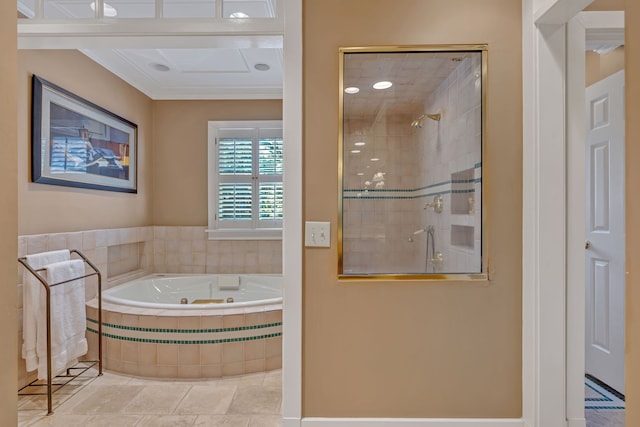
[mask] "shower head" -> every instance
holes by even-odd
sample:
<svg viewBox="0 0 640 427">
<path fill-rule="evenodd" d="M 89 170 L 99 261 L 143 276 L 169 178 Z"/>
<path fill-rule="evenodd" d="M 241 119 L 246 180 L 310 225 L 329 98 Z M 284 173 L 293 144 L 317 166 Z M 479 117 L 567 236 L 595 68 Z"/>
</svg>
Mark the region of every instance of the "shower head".
<svg viewBox="0 0 640 427">
<path fill-rule="evenodd" d="M 440 121 L 441 117 L 441 113 L 431 114 L 426 114 L 426 113 L 421 115 L 418 119 L 414 120 L 411 124 L 411 126 L 418 129 L 423 127 L 424 123 L 424 119 L 425 117 L 435 121 Z"/>
</svg>

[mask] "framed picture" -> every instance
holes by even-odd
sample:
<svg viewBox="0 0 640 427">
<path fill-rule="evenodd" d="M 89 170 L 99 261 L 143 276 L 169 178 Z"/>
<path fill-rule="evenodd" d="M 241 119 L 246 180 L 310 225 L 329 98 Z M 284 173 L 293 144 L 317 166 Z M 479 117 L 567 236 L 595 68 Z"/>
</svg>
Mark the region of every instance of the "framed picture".
<svg viewBox="0 0 640 427">
<path fill-rule="evenodd" d="M 137 125 L 54 84 L 34 75 L 32 82 L 32 181 L 38 183 L 131 193 L 137 193 L 136 165 L 137 141 Z"/>
</svg>

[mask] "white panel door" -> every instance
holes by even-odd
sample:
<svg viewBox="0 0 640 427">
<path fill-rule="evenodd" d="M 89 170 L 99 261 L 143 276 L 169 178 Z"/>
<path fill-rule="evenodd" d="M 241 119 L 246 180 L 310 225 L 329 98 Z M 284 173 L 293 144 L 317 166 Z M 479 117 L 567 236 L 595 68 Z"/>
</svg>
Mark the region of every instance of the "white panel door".
<svg viewBox="0 0 640 427">
<path fill-rule="evenodd" d="M 586 372 L 604 382 L 619 392 L 624 393 L 625 274 L 624 161 L 624 72 L 621 71 L 587 88 L 587 126 L 586 181 L 587 185 L 586 246 Z"/>
</svg>

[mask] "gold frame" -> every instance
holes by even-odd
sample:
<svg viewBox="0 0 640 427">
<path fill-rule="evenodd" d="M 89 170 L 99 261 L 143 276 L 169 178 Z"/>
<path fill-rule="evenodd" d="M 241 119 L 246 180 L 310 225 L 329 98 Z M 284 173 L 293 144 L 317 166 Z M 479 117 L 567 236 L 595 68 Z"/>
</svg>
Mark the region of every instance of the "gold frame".
<svg viewBox="0 0 640 427">
<path fill-rule="evenodd" d="M 487 86 L 488 44 L 451 44 L 449 45 L 416 45 L 339 47 L 339 92 L 338 143 L 338 213 L 339 213 L 337 234 L 338 244 L 338 279 L 342 280 L 367 281 L 404 281 L 408 280 L 427 281 L 489 282 L 489 255 L 487 209 L 487 172 L 486 126 L 487 108 L 486 102 Z M 458 51 L 476 51 L 481 53 L 481 106 L 482 110 L 481 127 L 482 146 L 481 151 L 482 170 L 481 197 L 481 273 L 448 273 L 444 274 L 436 273 L 383 273 L 369 274 L 363 273 L 345 274 L 343 270 L 343 207 L 344 185 L 343 181 L 344 149 L 344 55 L 350 53 L 426 52 L 455 52 Z"/>
</svg>

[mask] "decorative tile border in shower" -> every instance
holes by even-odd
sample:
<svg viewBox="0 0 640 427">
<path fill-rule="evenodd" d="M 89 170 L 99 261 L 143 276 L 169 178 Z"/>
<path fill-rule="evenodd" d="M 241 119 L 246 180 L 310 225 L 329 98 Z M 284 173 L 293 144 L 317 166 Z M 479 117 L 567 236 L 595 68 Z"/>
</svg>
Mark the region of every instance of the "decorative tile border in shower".
<svg viewBox="0 0 640 427">
<path fill-rule="evenodd" d="M 474 193 L 477 191 L 473 188 L 463 189 L 454 189 L 453 186 L 463 184 L 481 184 L 482 180 L 481 173 L 481 163 L 476 163 L 473 167 L 475 176 L 471 179 L 459 180 L 447 180 L 416 188 L 400 189 L 359 188 L 343 189 L 343 198 L 353 200 L 382 200 L 386 199 L 399 200 L 409 200 L 427 198 L 439 195 L 443 195 L 461 193 Z"/>
</svg>

